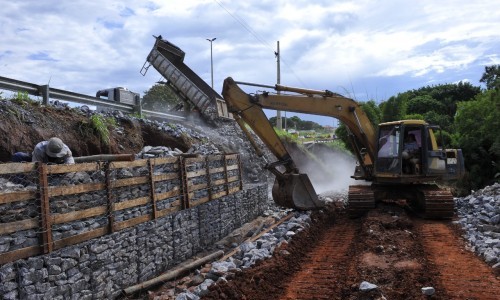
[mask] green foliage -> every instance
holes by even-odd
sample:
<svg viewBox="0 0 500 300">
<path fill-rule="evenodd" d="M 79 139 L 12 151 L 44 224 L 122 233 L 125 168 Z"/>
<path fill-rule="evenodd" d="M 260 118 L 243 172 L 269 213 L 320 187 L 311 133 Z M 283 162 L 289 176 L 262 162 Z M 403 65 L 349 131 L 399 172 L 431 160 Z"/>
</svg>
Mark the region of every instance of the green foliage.
<svg viewBox="0 0 500 300">
<path fill-rule="evenodd" d="M 281 130 L 275 127 L 274 129 L 279 138 L 283 141 L 292 142 L 297 142 L 297 136 L 295 135 L 293 135 L 284 130 Z"/>
<path fill-rule="evenodd" d="M 93 130 L 100 138 L 104 143 L 104 144 L 109 145 L 110 141 L 110 136 L 109 127 L 115 127 L 116 125 L 116 120 L 112 118 L 106 118 L 101 115 L 97 114 L 95 114 L 90 117 L 90 126 Z"/>
<path fill-rule="evenodd" d="M 379 123 L 381 123 L 382 116 L 382 112 L 378 105 L 373 100 L 369 100 L 371 101 L 359 103 L 362 109 L 365 113 L 372 124 L 375 128 Z"/>
<path fill-rule="evenodd" d="M 442 103 L 436 100 L 429 95 L 424 95 L 422 96 L 418 96 L 408 100 L 407 109 L 407 114 L 420 114 L 424 115 L 427 111 L 433 111 L 440 114 L 446 114 L 446 106 Z"/>
<path fill-rule="evenodd" d="M 34 104 L 37 102 L 30 98 L 28 92 L 26 91 L 18 91 L 11 99 L 12 102 L 18 105 L 25 106 L 23 105 Z"/>
<path fill-rule="evenodd" d="M 285 128 L 285 118 L 286 120 L 286 128 L 292 128 L 296 130 L 312 130 L 321 131 L 323 130 L 323 126 L 315 122 L 311 121 L 301 120 L 298 116 L 294 116 L 290 118 L 286 118 L 282 117 L 282 128 Z M 270 117 L 269 121 L 273 127 L 277 127 L 277 117 Z"/>
<path fill-rule="evenodd" d="M 425 117 L 421 114 L 407 114 L 409 115 L 405 115 L 404 118 L 406 120 L 425 120 Z"/>
<path fill-rule="evenodd" d="M 145 91 L 142 100 L 142 104 L 143 108 L 150 110 L 165 112 L 170 110 L 177 105 L 184 103 L 176 94 L 169 85 L 163 84 L 154 84 L 149 90 Z"/>
<path fill-rule="evenodd" d="M 378 128 L 378 124 L 381 123 L 382 115 L 382 111 L 376 104 L 372 99 L 371 101 L 360 103 L 361 108 L 365 113 L 370 121 L 374 129 Z M 335 134 L 349 151 L 353 151 L 351 144 L 348 137 L 348 129 L 343 122 L 336 130 Z"/>
<path fill-rule="evenodd" d="M 399 94 L 396 96 L 392 96 L 385 102 L 381 104 L 381 121 L 384 122 L 394 121 L 403 119 L 403 116 L 407 114 L 406 111 L 407 100 L 408 96 L 405 94 Z"/>
<path fill-rule="evenodd" d="M 491 66 L 485 66 L 485 70 L 480 80 L 480 82 L 481 82 L 485 83 L 488 90 L 497 89 L 495 90 L 500 90 L 500 65 L 495 65 Z"/>
<path fill-rule="evenodd" d="M 498 181 L 497 173 L 500 173 L 500 136 L 497 131 L 500 127 L 500 93 L 495 90 L 489 90 L 480 94 L 472 101 L 459 103 L 457 113 L 454 124 L 456 131 L 453 135 L 453 139 L 454 143 L 463 149 L 466 168 L 470 173 L 468 177 L 469 181 L 468 184 L 470 188 L 477 189 L 491 183 L 496 179 Z"/>
</svg>

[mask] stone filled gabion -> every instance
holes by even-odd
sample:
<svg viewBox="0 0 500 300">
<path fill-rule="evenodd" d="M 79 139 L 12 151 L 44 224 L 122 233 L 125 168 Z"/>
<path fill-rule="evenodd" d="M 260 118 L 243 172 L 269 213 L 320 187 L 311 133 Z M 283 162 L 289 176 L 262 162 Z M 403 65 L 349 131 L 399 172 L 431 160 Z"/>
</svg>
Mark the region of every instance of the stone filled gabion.
<svg viewBox="0 0 500 300">
<path fill-rule="evenodd" d="M 473 192 L 470 196 L 455 198 L 456 210 L 460 219 L 455 222 L 461 225 L 465 232 L 464 237 L 468 242 L 471 250 L 482 256 L 484 260 L 495 268 L 500 268 L 500 183 L 495 183 L 494 185 L 488 186 L 481 190 Z"/>
<path fill-rule="evenodd" d="M 179 264 L 201 251 L 214 250 L 215 243 L 242 224 L 253 220 L 263 213 L 268 206 L 267 185 L 255 185 L 237 193 L 145 223 L 75 245 L 56 250 L 49 254 L 18 260 L 14 262 L 0 265 L 0 299 L 11 300 L 20 299 L 114 299 L 121 295 L 124 288 L 143 282 L 154 277 Z M 242 206 L 255 208 L 247 212 L 241 211 Z M 206 290 L 208 283 L 204 283 L 199 290 Z"/>
</svg>

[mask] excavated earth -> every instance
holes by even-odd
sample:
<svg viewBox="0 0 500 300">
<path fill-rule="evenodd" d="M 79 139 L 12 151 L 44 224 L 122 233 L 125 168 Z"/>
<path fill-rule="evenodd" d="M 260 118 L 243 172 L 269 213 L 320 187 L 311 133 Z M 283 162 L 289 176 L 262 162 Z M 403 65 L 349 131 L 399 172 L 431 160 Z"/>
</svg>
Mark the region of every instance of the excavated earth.
<svg viewBox="0 0 500 300">
<path fill-rule="evenodd" d="M 296 235 L 291 242 L 277 250 L 271 259 L 262 261 L 252 268 L 236 274 L 234 279 L 210 287 L 210 293 L 201 299 L 479 299 L 496 299 L 500 291 L 500 277 L 484 261 L 465 249 L 465 244 L 460 236 L 461 232 L 449 221 L 423 220 L 407 214 L 402 208 L 382 204 L 362 218 L 356 219 L 348 219 L 342 210 L 331 208 L 325 211 L 313 213 L 312 224 L 307 230 Z M 360 284 L 364 281 L 377 285 L 376 289 L 369 291 L 361 291 Z M 431 296 L 423 295 L 422 288 L 434 287 L 435 293 Z"/>
<path fill-rule="evenodd" d="M 31 152 L 37 143 L 55 136 L 61 138 L 70 148 L 74 156 L 85 156 L 103 154 L 138 154 L 145 145 L 154 146 L 164 146 L 185 151 L 191 147 L 192 141 L 184 137 L 177 138 L 144 123 L 137 119 L 126 117 L 116 117 L 116 125 L 111 126 L 109 143 L 104 143 L 92 126 L 90 119 L 91 111 L 73 109 L 63 106 L 41 106 L 28 102 L 23 102 L 19 105 L 10 101 L 0 101 L 0 162 L 9 162 L 13 153 L 18 151 Z"/>
</svg>

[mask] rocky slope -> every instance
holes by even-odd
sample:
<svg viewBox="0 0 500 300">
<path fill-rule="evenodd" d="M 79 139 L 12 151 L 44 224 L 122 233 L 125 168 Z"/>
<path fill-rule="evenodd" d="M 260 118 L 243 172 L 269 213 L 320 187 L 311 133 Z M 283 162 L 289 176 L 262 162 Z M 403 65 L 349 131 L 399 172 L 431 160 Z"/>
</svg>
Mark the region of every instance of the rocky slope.
<svg viewBox="0 0 500 300">
<path fill-rule="evenodd" d="M 85 106 L 77 108 L 71 108 L 57 101 L 48 106 L 44 106 L 37 102 L 29 100 L 0 100 L 0 162 L 9 162 L 13 153 L 18 151 L 31 152 L 34 146 L 39 142 L 54 136 L 61 138 L 69 147 L 75 157 L 103 154 L 138 154 L 142 158 L 150 157 L 151 153 L 195 153 L 203 155 L 225 153 L 240 153 L 245 174 L 245 181 L 250 182 L 267 181 L 268 172 L 263 172 L 264 160 L 258 158 L 234 122 L 226 121 L 221 121 L 217 124 L 206 124 L 202 119 L 192 120 L 184 122 L 167 122 L 142 119 L 124 114 L 118 111 L 110 112 L 98 112 L 90 110 Z M 91 117 L 97 114 L 108 123 L 109 141 L 105 142 L 97 130 Z"/>
</svg>

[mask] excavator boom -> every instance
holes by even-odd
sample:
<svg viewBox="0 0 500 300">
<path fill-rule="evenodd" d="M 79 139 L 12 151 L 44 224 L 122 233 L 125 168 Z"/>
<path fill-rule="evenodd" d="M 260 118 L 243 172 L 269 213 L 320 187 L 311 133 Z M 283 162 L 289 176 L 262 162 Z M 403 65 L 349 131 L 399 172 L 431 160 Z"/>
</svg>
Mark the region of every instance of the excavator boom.
<svg viewBox="0 0 500 300">
<path fill-rule="evenodd" d="M 364 170 L 365 179 L 371 180 L 376 148 L 374 143 L 376 132 L 365 113 L 360 109 L 358 104 L 353 100 L 328 91 L 320 91 L 282 86 L 278 85 L 271 87 L 278 91 L 291 92 L 295 94 L 281 94 L 277 95 L 266 92 L 259 94 L 246 94 L 233 79 L 229 77 L 224 82 L 222 94 L 228 106 L 228 110 L 232 113 L 243 131 L 247 132 L 244 124 L 241 120 L 248 124 L 278 159 L 277 163 L 268 165 L 268 169 L 277 177 L 272 192 L 274 200 L 278 205 L 306 210 L 323 207 L 323 203 L 319 201 L 307 174 L 300 173 L 288 152 L 265 115 L 263 109 L 272 109 L 334 117 L 344 122 L 348 128 L 352 128 L 353 138 L 359 148 L 358 158 Z M 286 170 L 280 173 L 277 168 L 281 164 Z"/>
</svg>

